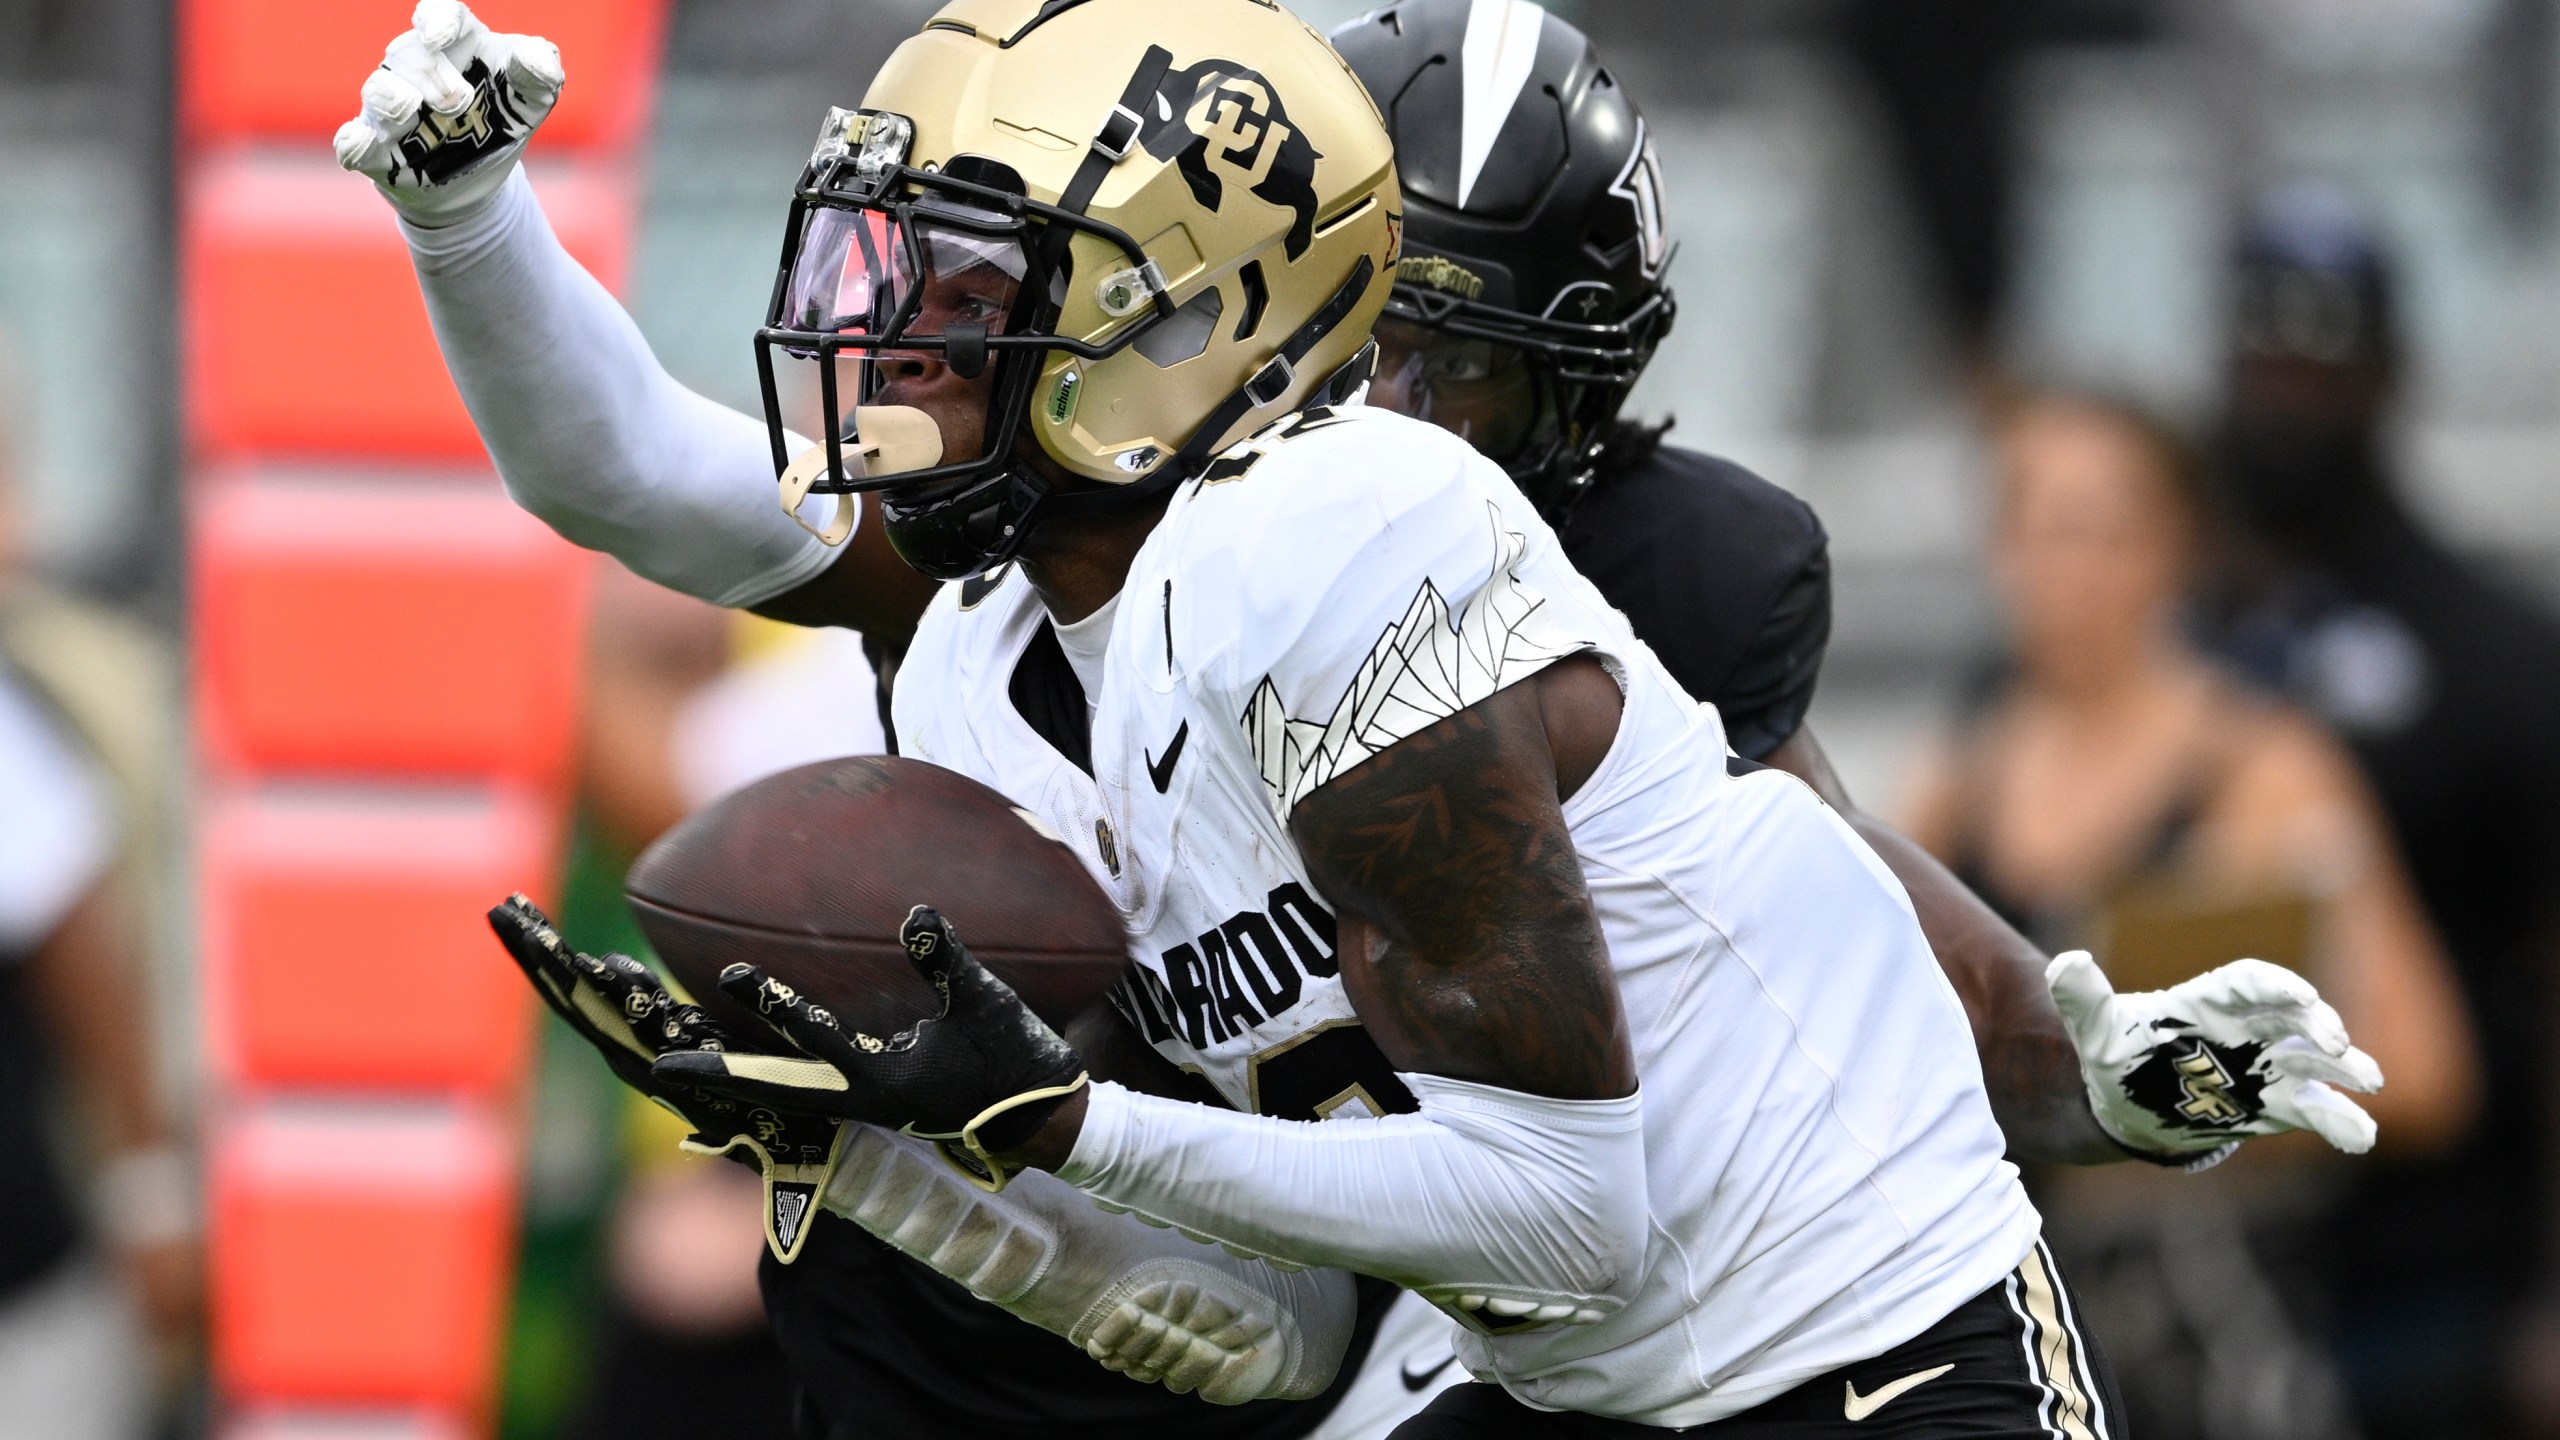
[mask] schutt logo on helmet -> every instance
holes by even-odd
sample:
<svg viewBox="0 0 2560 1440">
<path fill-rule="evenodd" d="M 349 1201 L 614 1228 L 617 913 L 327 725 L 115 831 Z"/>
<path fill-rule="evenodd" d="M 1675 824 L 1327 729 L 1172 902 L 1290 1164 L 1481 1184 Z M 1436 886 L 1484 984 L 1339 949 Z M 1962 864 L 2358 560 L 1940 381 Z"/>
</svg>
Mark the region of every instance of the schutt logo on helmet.
<svg viewBox="0 0 2560 1440">
<path fill-rule="evenodd" d="M 1167 75 L 1141 143 L 1156 160 L 1175 162 L 1198 203 L 1212 211 L 1220 209 L 1228 181 L 1245 186 L 1260 200 L 1292 211 L 1294 218 L 1284 246 L 1287 257 L 1295 262 L 1311 242 L 1318 201 L 1314 183 L 1315 162 L 1322 157 L 1290 119 L 1276 91 L 1260 73 L 1230 61 L 1212 59 Z M 1188 101 L 1177 108 L 1167 97 L 1188 94 Z"/>
</svg>

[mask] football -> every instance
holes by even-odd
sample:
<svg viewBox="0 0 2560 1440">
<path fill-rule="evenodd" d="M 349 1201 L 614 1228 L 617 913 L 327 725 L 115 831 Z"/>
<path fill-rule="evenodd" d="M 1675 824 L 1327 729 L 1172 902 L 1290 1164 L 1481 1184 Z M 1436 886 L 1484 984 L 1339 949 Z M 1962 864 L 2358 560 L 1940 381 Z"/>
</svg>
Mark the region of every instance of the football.
<svg viewBox="0 0 2560 1440">
<path fill-rule="evenodd" d="M 768 777 L 716 801 L 661 836 L 628 871 L 626 897 L 660 959 L 704 1008 L 731 1026 L 742 1018 L 718 988 L 717 977 L 728 964 L 751 962 L 833 1011 L 846 1026 L 884 1037 L 935 1012 L 939 998 L 913 971 L 899 941 L 899 928 L 913 905 L 930 904 L 944 912 L 967 947 L 1049 1024 L 1060 1028 L 1099 999 L 1128 966 L 1126 939 L 1116 907 L 1047 825 L 985 785 L 924 761 L 872 755 L 823 761 Z"/>
</svg>

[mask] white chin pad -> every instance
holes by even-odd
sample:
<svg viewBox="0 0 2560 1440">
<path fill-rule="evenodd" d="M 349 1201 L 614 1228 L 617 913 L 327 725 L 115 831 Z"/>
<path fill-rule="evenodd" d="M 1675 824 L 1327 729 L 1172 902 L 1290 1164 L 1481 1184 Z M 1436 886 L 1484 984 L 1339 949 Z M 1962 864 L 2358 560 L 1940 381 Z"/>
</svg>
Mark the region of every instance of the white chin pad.
<svg viewBox="0 0 2560 1440">
<path fill-rule="evenodd" d="M 855 409 L 855 438 L 841 448 L 848 481 L 875 478 L 927 469 L 943 460 L 943 443 L 937 423 L 923 410 L 901 406 L 864 406 Z M 839 497 L 826 527 L 813 526 L 800 514 L 813 486 L 828 471 L 828 446 L 821 443 L 810 446 L 791 462 L 780 478 L 780 500 L 786 514 L 829 547 L 842 546 L 853 528 L 859 509 L 850 497 Z"/>
</svg>

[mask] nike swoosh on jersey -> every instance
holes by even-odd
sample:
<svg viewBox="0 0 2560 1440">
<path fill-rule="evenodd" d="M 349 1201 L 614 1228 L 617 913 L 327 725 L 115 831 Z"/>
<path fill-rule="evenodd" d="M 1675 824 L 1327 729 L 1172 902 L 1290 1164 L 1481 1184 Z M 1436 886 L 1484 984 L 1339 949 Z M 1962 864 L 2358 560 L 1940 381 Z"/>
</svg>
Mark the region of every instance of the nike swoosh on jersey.
<svg viewBox="0 0 2560 1440">
<path fill-rule="evenodd" d="M 1454 1363 L 1456 1357 L 1452 1355 L 1443 1359 L 1436 1365 L 1418 1375 L 1400 1362 L 1399 1373 L 1404 1387 L 1410 1392 L 1419 1393 L 1436 1377 Z"/>
<path fill-rule="evenodd" d="M 1882 1386 L 1866 1397 L 1860 1396 L 1853 1382 L 1845 1382 L 1844 1416 L 1851 1422 L 1862 1421 L 1896 1398 L 1952 1370 L 1952 1363 L 1908 1375 Z"/>
<path fill-rule="evenodd" d="M 1160 762 L 1149 752 L 1146 757 L 1149 777 L 1159 795 L 1167 793 L 1176 766 L 1187 741 L 1188 722 L 1185 718 Z"/>
</svg>

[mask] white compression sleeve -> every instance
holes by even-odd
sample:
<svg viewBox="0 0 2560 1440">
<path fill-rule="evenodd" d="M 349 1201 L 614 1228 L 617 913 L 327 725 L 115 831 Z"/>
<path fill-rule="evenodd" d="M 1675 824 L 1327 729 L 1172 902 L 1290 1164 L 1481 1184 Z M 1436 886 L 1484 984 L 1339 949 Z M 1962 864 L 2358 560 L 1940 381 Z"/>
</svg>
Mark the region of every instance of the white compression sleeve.
<svg viewBox="0 0 2560 1440">
<path fill-rule="evenodd" d="M 1406 1074 L 1421 1114 L 1307 1124 L 1235 1113 L 1095 1084 L 1079 1139 L 1058 1176 L 1104 1202 L 1246 1251 L 1302 1264 L 1345 1268 L 1385 1277 L 1446 1305 L 1544 1321 L 1596 1322 L 1623 1305 L 1639 1274 L 1649 1226 L 1640 1100 L 1561 1101 L 1442 1077 Z"/>
<path fill-rule="evenodd" d="M 560 245 L 520 169 L 491 202 L 447 227 L 401 222 L 447 365 L 511 495 L 574 544 L 611 553 L 643 577 L 720 605 L 747 606 L 783 593 L 820 572 L 836 555 L 781 511 L 764 423 L 686 389 L 660 366 L 627 313 Z"/>
<path fill-rule="evenodd" d="M 991 1303 L 1079 1345 L 1106 1368 L 1224 1405 L 1264 1398 L 1310 1399 L 1330 1384 L 1354 1334 L 1356 1307 L 1352 1277 L 1339 1271 L 1287 1270 L 1219 1250 L 1105 1211 L 1080 1192 L 1044 1172 L 1027 1171 L 995 1195 L 972 1185 L 920 1141 L 856 1123 L 822 1203 Z"/>
</svg>

